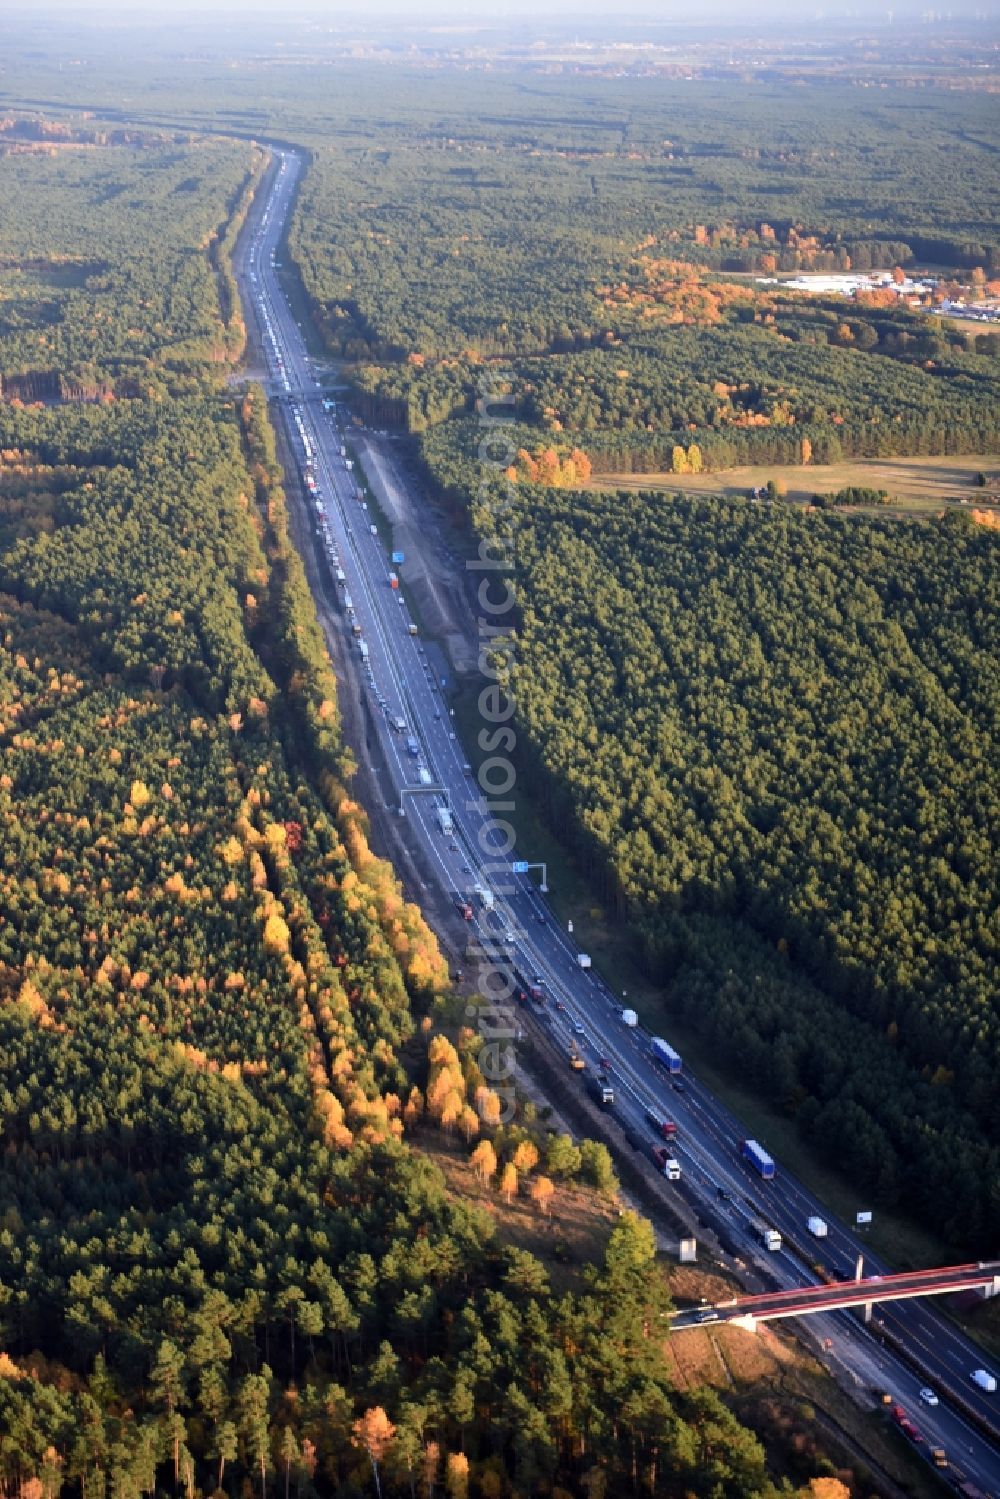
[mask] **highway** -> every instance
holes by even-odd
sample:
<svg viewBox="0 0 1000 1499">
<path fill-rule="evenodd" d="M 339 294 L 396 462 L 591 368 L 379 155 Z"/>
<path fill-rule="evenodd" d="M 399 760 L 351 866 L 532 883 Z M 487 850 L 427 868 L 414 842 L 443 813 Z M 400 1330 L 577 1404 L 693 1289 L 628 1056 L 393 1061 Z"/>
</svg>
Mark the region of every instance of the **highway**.
<svg viewBox="0 0 1000 1499">
<path fill-rule="evenodd" d="M 752 1263 L 782 1290 L 817 1284 L 816 1263 L 835 1279 L 853 1279 L 859 1254 L 869 1275 L 891 1271 L 779 1163 L 774 1181 L 764 1181 L 739 1155 L 745 1127 L 686 1070 L 672 1078 L 651 1054 L 649 1034 L 624 1022 L 618 998 L 593 969 L 581 968 L 577 950 L 526 876 L 517 874 L 456 735 L 443 691 L 415 629 L 401 588 L 392 587 L 393 562 L 356 482 L 336 416 L 323 394 L 274 267 L 302 163 L 296 152 L 275 151 L 279 166 L 251 215 L 236 267 L 267 364 L 273 416 L 282 423 L 301 470 L 318 545 L 327 553 L 330 592 L 341 610 L 392 785 L 382 785 L 387 805 L 403 802 L 411 836 L 443 891 L 459 894 L 475 908 L 469 932 L 500 960 L 505 952 L 524 987 L 539 986 L 543 997 L 531 1007 L 567 1057 L 575 1046 L 586 1062 L 588 1079 L 603 1067 L 614 1087 L 614 1112 L 634 1146 L 650 1155 L 657 1142 L 680 1163 L 682 1177 L 676 1184 L 745 1262 Z M 833 1312 L 809 1319 L 831 1363 L 850 1384 L 891 1391 L 930 1442 L 944 1446 L 959 1473 L 989 1495 L 1000 1496 L 1000 1450 L 976 1430 L 947 1398 L 952 1391 L 995 1432 L 1000 1428 L 1000 1396 L 979 1391 L 970 1374 L 990 1361 L 929 1303 L 909 1301 L 877 1308 L 875 1327 L 865 1330 L 855 1312 Z M 919 1377 L 878 1340 L 879 1320 L 921 1366 Z M 752 1226 L 762 1220 L 782 1234 L 782 1249 L 769 1254 Z M 828 1234 L 813 1240 L 805 1225 L 812 1214 L 827 1221 Z M 942 1397 L 936 1407 L 921 1404 L 918 1391 L 929 1385 Z M 651 1122 L 670 1119 L 678 1130 L 667 1142 Z"/>
</svg>

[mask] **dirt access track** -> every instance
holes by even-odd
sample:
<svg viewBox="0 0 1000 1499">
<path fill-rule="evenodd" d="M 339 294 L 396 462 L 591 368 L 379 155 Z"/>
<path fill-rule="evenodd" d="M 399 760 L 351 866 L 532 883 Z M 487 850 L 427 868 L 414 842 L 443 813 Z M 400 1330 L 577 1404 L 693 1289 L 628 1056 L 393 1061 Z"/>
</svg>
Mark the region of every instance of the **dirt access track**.
<svg viewBox="0 0 1000 1499">
<path fill-rule="evenodd" d="M 353 431 L 348 437 L 381 512 L 391 528 L 392 550 L 403 553 L 405 561 L 398 569 L 424 633 L 440 642 L 456 675 L 466 676 L 476 672 L 475 629 L 467 601 L 463 563 L 449 553 L 427 508 L 414 499 L 412 482 L 399 469 L 389 443 L 364 432 Z"/>
<path fill-rule="evenodd" d="M 756 465 L 697 475 L 667 473 L 594 475 L 585 487 L 592 490 L 664 490 L 673 493 L 720 495 L 744 499 L 751 488 L 765 485 L 769 479 L 785 482 L 788 501 L 807 504 L 815 493 L 834 493 L 845 487 L 856 486 L 885 490 L 896 508 L 916 514 L 934 513 L 949 503 L 966 502 L 974 506 L 995 498 L 997 491 L 978 488 L 975 477 L 982 471 L 992 478 L 1000 471 L 1000 454 L 966 456 L 852 460 L 830 465 Z"/>
</svg>

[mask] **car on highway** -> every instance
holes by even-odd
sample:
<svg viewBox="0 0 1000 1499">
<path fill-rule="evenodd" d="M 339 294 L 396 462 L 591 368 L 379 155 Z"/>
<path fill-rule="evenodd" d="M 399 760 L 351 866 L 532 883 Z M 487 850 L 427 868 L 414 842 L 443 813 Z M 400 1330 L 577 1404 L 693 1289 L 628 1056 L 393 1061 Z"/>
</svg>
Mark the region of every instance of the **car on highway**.
<svg viewBox="0 0 1000 1499">
<path fill-rule="evenodd" d="M 557 1011 L 565 1012 L 567 1007 L 564 1002 L 557 998 L 554 1002 L 554 1006 Z"/>
<path fill-rule="evenodd" d="M 673 1090 L 682 1094 L 686 1092 L 686 1084 L 681 1080 L 677 1079 L 672 1081 Z"/>
<path fill-rule="evenodd" d="M 613 1066 L 612 1060 L 608 1056 L 603 1056 L 598 1059 L 598 1063 L 602 1070 L 608 1072 L 612 1070 Z"/>
<path fill-rule="evenodd" d="M 919 1399 L 925 1404 L 932 1407 L 936 1407 L 939 1403 L 939 1398 L 934 1390 L 929 1387 L 922 1387 L 919 1392 Z"/>
<path fill-rule="evenodd" d="M 578 1035 L 583 1035 L 585 1032 L 584 1024 L 579 1020 L 574 1020 L 572 1027 L 574 1033 Z"/>
<path fill-rule="evenodd" d="M 696 1323 L 703 1324 L 717 1322 L 720 1318 L 719 1312 L 713 1308 L 707 1308 L 698 1311 L 695 1316 Z"/>
</svg>

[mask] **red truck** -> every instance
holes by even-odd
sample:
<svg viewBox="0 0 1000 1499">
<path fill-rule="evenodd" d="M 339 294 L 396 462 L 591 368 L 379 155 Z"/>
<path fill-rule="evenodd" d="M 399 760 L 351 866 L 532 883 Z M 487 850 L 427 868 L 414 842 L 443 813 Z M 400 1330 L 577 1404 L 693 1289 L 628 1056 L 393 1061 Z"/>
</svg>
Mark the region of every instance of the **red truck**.
<svg viewBox="0 0 1000 1499">
<path fill-rule="evenodd" d="M 647 1110 L 646 1115 L 647 1122 L 666 1139 L 670 1139 L 677 1134 L 677 1126 L 675 1122 L 669 1119 L 664 1119 L 652 1110 Z"/>
<path fill-rule="evenodd" d="M 915 1444 L 922 1442 L 923 1438 L 922 1434 L 910 1419 L 903 1408 L 899 1405 L 895 1405 L 891 1411 L 892 1418 L 907 1437 Z"/>
</svg>

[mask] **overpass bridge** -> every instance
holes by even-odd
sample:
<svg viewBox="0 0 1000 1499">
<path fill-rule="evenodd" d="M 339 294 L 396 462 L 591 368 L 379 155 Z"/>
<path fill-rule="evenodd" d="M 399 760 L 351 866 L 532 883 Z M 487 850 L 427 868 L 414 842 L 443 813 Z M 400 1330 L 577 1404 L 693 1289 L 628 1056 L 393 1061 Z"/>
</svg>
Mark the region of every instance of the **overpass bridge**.
<svg viewBox="0 0 1000 1499">
<path fill-rule="evenodd" d="M 859 1306 L 864 1308 L 866 1322 L 876 1302 L 916 1298 L 979 1289 L 986 1296 L 1000 1295 L 1000 1261 L 867 1277 L 861 1275 L 862 1262 L 859 1258 L 857 1275 L 853 1280 L 820 1284 L 736 1298 L 730 1301 L 675 1314 L 671 1324 L 671 1332 L 712 1322 L 727 1322 L 753 1330 L 759 1322 L 795 1317 Z"/>
</svg>

